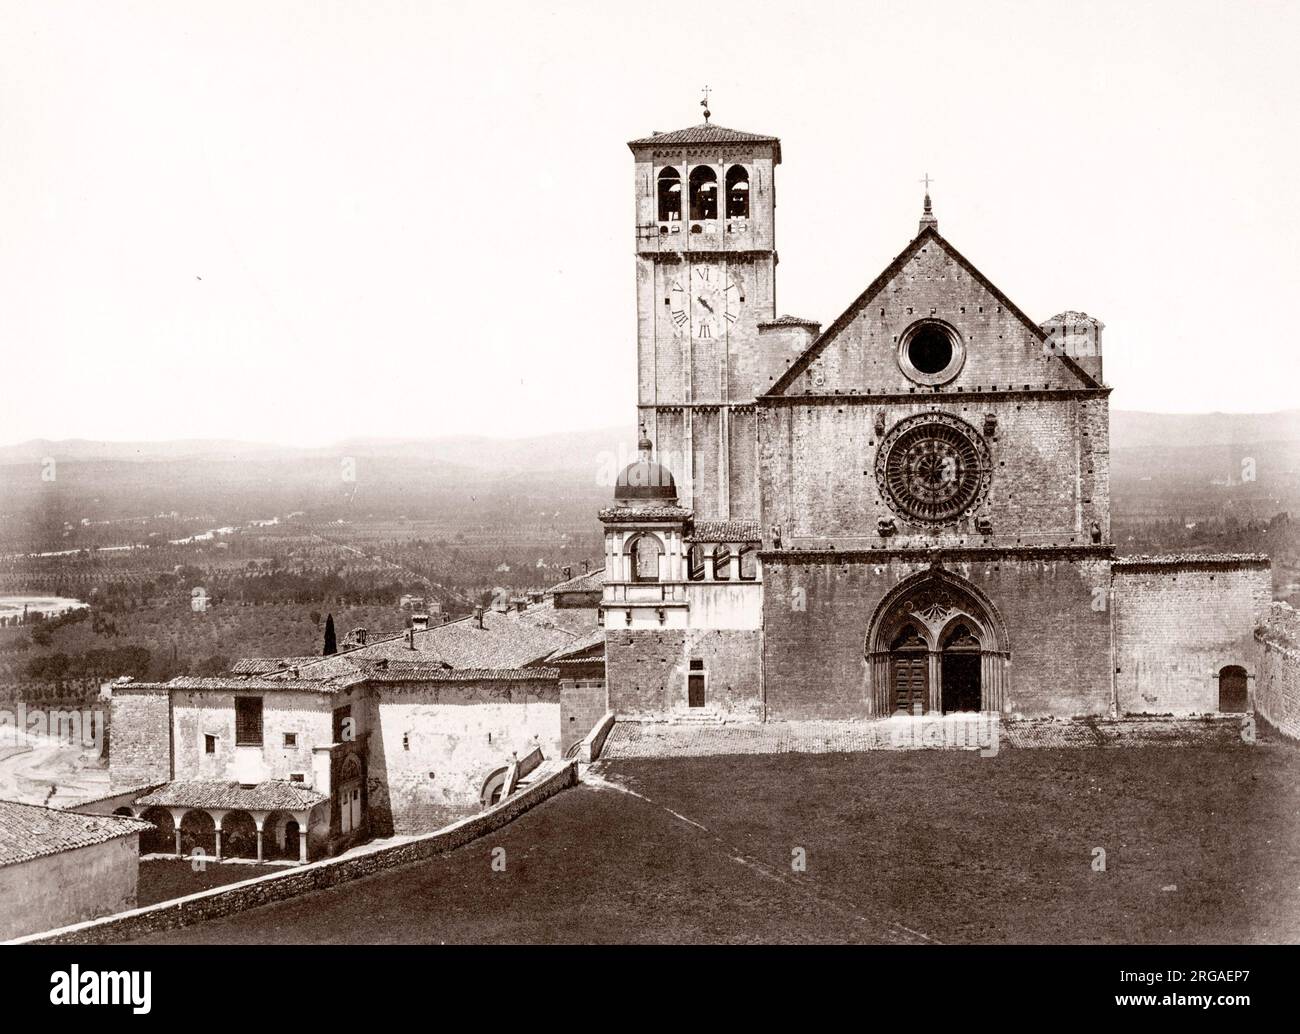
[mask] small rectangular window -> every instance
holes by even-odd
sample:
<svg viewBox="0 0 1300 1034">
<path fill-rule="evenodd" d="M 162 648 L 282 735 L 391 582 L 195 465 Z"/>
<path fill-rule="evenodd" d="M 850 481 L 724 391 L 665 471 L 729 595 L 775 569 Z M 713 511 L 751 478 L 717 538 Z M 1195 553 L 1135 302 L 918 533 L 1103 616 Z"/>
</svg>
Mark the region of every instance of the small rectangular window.
<svg viewBox="0 0 1300 1034">
<path fill-rule="evenodd" d="M 206 754 L 216 754 L 217 737 L 214 735 L 204 735 L 204 748 Z"/>
<path fill-rule="evenodd" d="M 286 732 L 283 736 L 283 741 L 286 748 L 296 747 L 297 743 L 297 734 L 292 732 Z"/>
<path fill-rule="evenodd" d="M 293 783 L 301 783 L 305 781 L 305 777 L 303 773 L 290 773 L 290 781 Z"/>
<path fill-rule="evenodd" d="M 263 742 L 262 724 L 263 710 L 263 702 L 261 697 L 236 697 L 236 746 L 261 746 Z"/>
</svg>

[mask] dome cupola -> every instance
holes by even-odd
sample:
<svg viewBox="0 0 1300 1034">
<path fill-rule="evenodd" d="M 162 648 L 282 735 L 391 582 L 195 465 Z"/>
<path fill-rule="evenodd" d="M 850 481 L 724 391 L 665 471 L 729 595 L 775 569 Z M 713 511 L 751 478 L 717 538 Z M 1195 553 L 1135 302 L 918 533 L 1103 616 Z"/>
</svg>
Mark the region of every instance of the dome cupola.
<svg viewBox="0 0 1300 1034">
<path fill-rule="evenodd" d="M 668 469 L 653 460 L 653 444 L 643 431 L 638 447 L 639 453 L 638 459 L 623 469 L 616 482 L 614 494 L 616 504 L 621 507 L 672 506 L 677 504 L 677 491 L 674 479 Z"/>
</svg>

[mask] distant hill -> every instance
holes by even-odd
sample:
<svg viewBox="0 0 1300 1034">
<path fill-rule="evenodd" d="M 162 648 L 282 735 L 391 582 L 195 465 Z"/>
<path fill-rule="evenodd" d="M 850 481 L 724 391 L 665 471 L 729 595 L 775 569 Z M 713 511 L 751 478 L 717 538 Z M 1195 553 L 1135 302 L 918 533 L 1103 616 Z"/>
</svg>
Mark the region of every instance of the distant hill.
<svg viewBox="0 0 1300 1034">
<path fill-rule="evenodd" d="M 552 471 L 589 472 L 603 452 L 635 452 L 636 429 L 631 426 L 558 433 L 518 439 L 500 439 L 482 435 L 463 435 L 424 439 L 348 439 L 327 447 L 303 448 L 234 440 L 186 440 L 114 442 L 79 439 L 54 440 L 36 439 L 0 448 L 0 466 L 39 463 L 50 457 L 62 462 L 99 463 L 200 461 L 207 462 L 252 461 L 268 463 L 333 459 L 344 457 L 414 461 L 481 472 L 491 475 L 525 474 Z"/>
<path fill-rule="evenodd" d="M 1206 414 L 1164 414 L 1135 411 L 1111 411 L 1110 440 L 1112 449 L 1159 447 L 1199 447 L 1225 445 L 1238 445 L 1245 442 L 1300 442 L 1300 409 L 1261 414 L 1210 413 Z"/>
<path fill-rule="evenodd" d="M 298 448 L 229 440 L 187 440 L 152 442 L 32 441 L 0 448 L 0 517 L 61 523 L 173 511 L 219 515 L 222 521 L 304 511 L 342 516 L 358 512 L 440 515 L 450 518 L 509 522 L 544 511 L 584 521 L 610 494 L 613 472 L 634 457 L 636 430 L 630 425 L 512 439 L 467 434 L 426 439 L 349 439 L 324 448 Z M 1226 505 L 1245 515 L 1265 516 L 1300 509 L 1300 409 L 1267 414 L 1163 414 L 1117 411 L 1111 414 L 1111 483 L 1115 515 L 1145 519 L 1221 512 Z M 34 466 L 48 456 L 60 461 L 56 485 L 34 475 Z M 340 477 L 344 460 L 352 460 L 355 477 Z"/>
<path fill-rule="evenodd" d="M 48 457 L 77 462 L 147 462 L 189 460 L 219 461 L 254 460 L 269 462 L 324 459 L 345 456 L 419 461 L 498 475 L 550 472 L 587 473 L 602 453 L 634 453 L 637 434 L 634 425 L 507 439 L 471 434 L 420 439 L 355 438 L 318 448 L 301 448 L 235 440 L 187 440 L 112 442 L 78 439 L 56 440 L 36 439 L 0 448 L 0 466 L 37 463 Z M 1300 442 L 1300 409 L 1261 414 L 1168 414 L 1112 410 L 1110 440 L 1112 450 L 1163 448 L 1192 448 L 1260 442 Z"/>
</svg>

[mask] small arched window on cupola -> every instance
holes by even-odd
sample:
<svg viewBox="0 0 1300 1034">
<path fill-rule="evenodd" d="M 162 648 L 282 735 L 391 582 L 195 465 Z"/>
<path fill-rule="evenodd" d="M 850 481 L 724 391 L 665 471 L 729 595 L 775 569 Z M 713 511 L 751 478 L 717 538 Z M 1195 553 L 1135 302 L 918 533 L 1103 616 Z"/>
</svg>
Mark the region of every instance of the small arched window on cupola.
<svg viewBox="0 0 1300 1034">
<path fill-rule="evenodd" d="M 750 212 L 750 188 L 748 171 L 741 165 L 734 165 L 728 171 L 726 177 L 727 214 L 728 220 L 737 219 L 748 219 Z"/>
<path fill-rule="evenodd" d="M 658 219 L 661 223 L 681 220 L 681 178 L 676 168 L 669 166 L 660 171 L 657 183 Z"/>
<path fill-rule="evenodd" d="M 665 551 L 657 537 L 649 534 L 640 534 L 629 543 L 627 550 L 630 562 L 630 579 L 635 582 L 658 582 L 660 578 L 660 559 Z"/>
<path fill-rule="evenodd" d="M 698 166 L 690 172 L 690 217 L 693 222 L 713 220 L 717 219 L 718 203 L 718 185 L 717 176 L 713 169 L 707 166 Z M 691 232 L 698 232 L 694 225 Z"/>
</svg>

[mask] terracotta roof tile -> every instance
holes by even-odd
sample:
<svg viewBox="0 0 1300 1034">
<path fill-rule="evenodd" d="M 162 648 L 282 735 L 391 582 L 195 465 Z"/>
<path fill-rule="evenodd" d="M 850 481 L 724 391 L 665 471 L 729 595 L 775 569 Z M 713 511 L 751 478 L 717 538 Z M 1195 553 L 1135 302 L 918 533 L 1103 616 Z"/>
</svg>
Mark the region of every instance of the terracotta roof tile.
<svg viewBox="0 0 1300 1034">
<path fill-rule="evenodd" d="M 629 141 L 629 147 L 656 146 L 667 146 L 684 144 L 735 143 L 771 143 L 779 145 L 779 139 L 774 136 L 732 129 L 708 122 L 689 127 L 667 132 L 655 133 L 650 136 Z"/>
<path fill-rule="evenodd" d="M 696 521 L 687 537 L 688 542 L 709 543 L 755 543 L 762 540 L 758 521 L 750 519 L 737 520 L 720 520 Z"/>
<path fill-rule="evenodd" d="M 557 584 L 546 590 L 547 595 L 570 592 L 576 593 L 601 591 L 605 578 L 605 568 L 601 568 L 579 575 Z"/>
<path fill-rule="evenodd" d="M 320 655 L 309 656 L 256 658 L 241 658 L 234 663 L 230 670 L 231 674 L 242 675 L 258 675 L 267 674 L 310 663 L 320 660 Z"/>
<path fill-rule="evenodd" d="M 88 815 L 8 801 L 0 801 L 0 866 L 19 863 L 41 857 L 105 842 L 151 829 L 151 823 L 125 817 Z"/>
<path fill-rule="evenodd" d="M 136 806 L 223 808 L 267 811 L 281 809 L 293 811 L 305 811 L 329 799 L 327 796 L 305 785 L 271 779 L 248 787 L 235 782 L 201 781 L 179 781 L 168 783 L 136 800 Z"/>
</svg>

